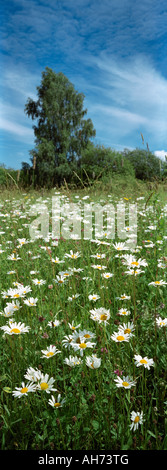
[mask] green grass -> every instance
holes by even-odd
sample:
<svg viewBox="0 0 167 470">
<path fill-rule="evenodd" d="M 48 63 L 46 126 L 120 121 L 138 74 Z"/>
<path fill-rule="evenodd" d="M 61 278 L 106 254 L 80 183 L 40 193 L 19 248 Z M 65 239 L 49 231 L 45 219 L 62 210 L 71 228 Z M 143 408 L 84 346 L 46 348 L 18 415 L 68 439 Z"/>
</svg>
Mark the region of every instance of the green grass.
<svg viewBox="0 0 167 470">
<path fill-rule="evenodd" d="M 59 238 L 57 247 L 52 244 L 52 238 L 45 240 L 40 238 L 30 241 L 28 224 L 38 216 L 29 216 L 29 209 L 41 198 L 47 205 L 50 216 L 50 234 L 52 229 L 51 220 L 51 198 L 57 190 L 47 191 L 24 191 L 2 192 L 0 199 L 0 242 L 1 246 L 0 309 L 2 314 L 8 302 L 12 302 L 13 298 L 4 298 L 3 292 L 15 287 L 14 283 L 30 286 L 31 291 L 18 300 L 21 308 L 15 311 L 9 319 L 0 314 L 0 327 L 8 325 L 10 318 L 29 326 L 30 330 L 24 334 L 6 334 L 1 328 L 0 333 L 0 354 L 1 364 L 0 387 L 0 429 L 2 450 L 54 449 L 75 450 L 103 449 L 126 450 L 137 449 L 142 450 L 167 449 L 166 433 L 167 429 L 166 364 L 167 351 L 166 346 L 166 328 L 157 326 L 156 320 L 159 316 L 163 319 L 167 318 L 166 304 L 167 294 L 167 284 L 156 287 L 148 283 L 157 280 L 167 281 L 166 240 L 166 213 L 164 208 L 167 204 L 165 183 L 157 188 L 141 182 L 134 184 L 120 178 L 113 181 L 110 187 L 98 185 L 95 187 L 71 192 L 67 187 L 60 190 L 59 196 L 64 195 L 67 202 L 83 202 L 82 197 L 89 195 L 88 201 L 104 204 L 110 202 L 116 205 L 121 199 L 129 210 L 129 202 L 138 202 L 137 239 L 137 252 L 132 254 L 138 259 L 146 260 L 147 265 L 141 268 L 142 272 L 136 276 L 126 274 L 127 268 L 122 262 L 124 252 L 115 250 L 113 243 L 122 241 L 116 236 L 114 240 L 100 239 L 110 244 L 99 244 L 90 240 Z M 54 386 L 57 390 L 47 394 L 45 390 L 38 390 L 18 398 L 13 395 L 14 391 L 28 381 L 24 376 L 30 366 L 54 379 Z M 83 356 L 71 346 L 66 348 L 63 339 L 74 332 L 69 328 L 72 323 L 81 331 L 86 330 L 94 335 L 89 341 L 96 344 L 91 348 L 82 349 Z M 128 342 L 114 342 L 110 336 L 122 325 L 129 322 L 134 324 L 134 336 L 130 337 Z M 91 318 L 90 310 L 101 307 L 110 311 L 110 317 L 107 324 L 99 323 Z M 120 373 L 120 377 L 127 376 L 136 381 L 136 385 L 129 389 L 117 387 L 115 380 Z M 134 360 L 135 353 L 153 360 L 155 364 L 148 369 L 137 367 Z M 136 431 L 130 429 L 132 411 L 139 413 L 143 412 L 144 418 Z M 94 354 L 102 360 L 98 369 L 89 368 L 86 363 L 86 357 Z M 70 267 L 77 270 L 61 284 L 54 282 L 60 271 L 68 272 Z M 42 357 L 42 351 L 51 345 L 55 345 L 60 352 L 48 359 Z M 49 400 L 53 394 L 56 402 L 59 394 L 65 400 L 61 407 L 50 407 Z M 79 358 L 82 362 L 74 367 L 70 367 L 63 361 L 71 355 Z M 30 297 L 38 298 L 36 307 L 29 307 L 23 302 Z M 66 257 L 70 250 L 81 255 L 76 260 Z M 130 311 L 130 315 L 118 316 L 118 310 L 123 307 Z M 43 279 L 46 283 L 40 286 L 33 283 L 34 278 Z M 96 294 L 101 297 L 95 302 L 89 300 L 89 294 Z M 21 257 L 18 261 L 7 259 L 12 253 Z M 56 265 L 50 260 L 57 257 L 65 263 Z M 131 299 L 122 301 L 116 298 L 125 293 Z M 47 325 L 56 318 L 61 322 L 55 327 Z M 91 266 L 95 264 L 106 266 L 106 270 L 98 270 Z M 101 276 L 107 271 L 114 275 L 107 280 Z M 18 239 L 26 238 L 27 243 L 20 247 Z M 106 256 L 101 259 L 91 257 L 98 253 Z M 80 295 L 72 301 L 68 299 L 74 294 Z M 164 267 L 157 267 L 161 258 Z M 128 226 L 128 212 L 125 225 Z M 156 225 L 156 230 L 148 227 Z M 140 196 L 145 199 L 137 200 Z M 14 270 L 14 274 L 7 274 Z"/>
</svg>

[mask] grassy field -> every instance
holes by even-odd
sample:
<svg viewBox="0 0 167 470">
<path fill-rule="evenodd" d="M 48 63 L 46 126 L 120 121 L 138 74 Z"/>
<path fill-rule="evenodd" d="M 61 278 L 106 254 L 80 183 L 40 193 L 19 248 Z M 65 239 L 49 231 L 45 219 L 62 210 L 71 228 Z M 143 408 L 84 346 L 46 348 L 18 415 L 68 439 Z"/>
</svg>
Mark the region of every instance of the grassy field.
<svg viewBox="0 0 167 470">
<path fill-rule="evenodd" d="M 1 262 L 0 291 L 0 355 L 1 361 L 0 384 L 0 429 L 2 450 L 79 450 L 101 449 L 134 450 L 167 450 L 167 401 L 166 392 L 167 356 L 166 337 L 167 315 L 166 305 L 167 295 L 167 255 L 166 244 L 167 190 L 165 184 L 157 187 L 140 182 L 131 183 L 118 178 L 108 187 L 85 188 L 72 192 L 66 186 L 63 190 L 41 191 L 6 191 L 0 193 L 0 258 Z M 92 237 L 75 237 L 72 225 L 70 235 L 65 239 L 68 217 L 75 202 L 74 219 L 81 223 L 81 235 L 88 226 L 88 220 L 82 213 L 82 206 L 92 202 L 104 206 L 111 203 L 115 208 L 120 201 L 125 206 L 125 229 L 127 239 L 121 239 L 116 232 L 112 239 L 108 236 L 112 223 L 109 217 L 108 225 L 104 216 L 102 230 L 93 216 Z M 32 207 L 44 203 L 49 213 L 49 234 L 44 238 L 40 236 L 40 225 L 34 239 L 30 235 L 30 225 L 39 216 L 32 212 Z M 62 214 L 54 215 L 56 222 L 63 224 L 64 230 L 58 239 L 53 238 L 53 219 L 52 204 L 53 198 L 59 198 L 63 204 Z M 129 207 L 132 203 L 137 205 L 137 227 L 129 225 Z M 132 248 L 128 244 L 137 229 L 137 245 Z"/>
</svg>

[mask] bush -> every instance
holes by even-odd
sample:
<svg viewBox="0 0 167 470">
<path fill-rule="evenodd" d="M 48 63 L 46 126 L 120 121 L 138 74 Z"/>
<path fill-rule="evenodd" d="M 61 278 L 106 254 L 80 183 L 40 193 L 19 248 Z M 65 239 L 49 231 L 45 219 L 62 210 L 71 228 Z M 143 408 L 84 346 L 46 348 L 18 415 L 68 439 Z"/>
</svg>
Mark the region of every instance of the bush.
<svg viewBox="0 0 167 470">
<path fill-rule="evenodd" d="M 123 175 L 129 175 L 134 178 L 135 172 L 131 163 L 124 156 L 113 150 L 109 148 L 105 148 L 104 146 L 95 146 L 91 144 L 83 151 L 78 163 L 78 173 L 82 181 L 84 181 L 89 178 L 92 183 L 96 179 L 100 180 L 101 178 L 104 182 L 109 180 L 115 173 Z"/>
<path fill-rule="evenodd" d="M 133 166 L 135 173 L 135 177 L 142 180 L 150 180 L 154 178 L 154 177 L 158 178 L 157 177 L 161 178 L 161 168 L 160 159 L 153 154 L 148 150 L 144 150 L 136 149 L 134 150 L 126 153 L 125 155 L 128 160 Z"/>
<path fill-rule="evenodd" d="M 1 187 L 5 186 L 6 188 L 6 176 L 5 169 L 2 167 L 0 167 L 0 187 L 3 186 Z"/>
<path fill-rule="evenodd" d="M 18 172 L 17 170 L 7 169 L 6 170 L 5 166 L 1 166 L 0 169 L 0 188 L 10 188 L 16 185 L 17 183 L 17 176 Z"/>
</svg>

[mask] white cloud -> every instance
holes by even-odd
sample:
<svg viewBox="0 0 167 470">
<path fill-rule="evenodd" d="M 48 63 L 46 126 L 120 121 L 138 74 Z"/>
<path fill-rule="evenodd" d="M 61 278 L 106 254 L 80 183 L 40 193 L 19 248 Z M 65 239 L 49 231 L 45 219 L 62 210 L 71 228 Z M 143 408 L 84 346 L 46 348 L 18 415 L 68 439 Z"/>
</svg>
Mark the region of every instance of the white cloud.
<svg viewBox="0 0 167 470">
<path fill-rule="evenodd" d="M 167 158 L 167 151 L 162 150 L 158 150 L 154 152 L 155 155 L 163 160 L 165 160 L 165 155 Z"/>
<path fill-rule="evenodd" d="M 30 141 L 33 141 L 33 130 L 27 127 L 15 122 L 8 120 L 0 118 L 0 129 L 7 132 L 11 133 L 15 135 L 15 137 L 20 139 L 24 142 L 30 143 Z"/>
<path fill-rule="evenodd" d="M 147 142 L 147 135 L 150 139 L 148 143 L 151 148 L 158 144 L 161 149 L 166 143 L 167 102 L 167 81 L 162 75 L 154 66 L 152 62 L 148 57 L 141 55 L 123 59 L 107 56 L 102 54 L 98 57 L 90 57 L 91 63 L 96 66 L 98 81 L 101 85 L 102 89 L 102 93 L 98 97 L 98 101 L 90 108 L 94 115 L 96 121 L 109 131 L 120 140 L 123 137 L 127 136 L 131 137 L 134 132 L 140 136 L 141 132 Z"/>
</svg>

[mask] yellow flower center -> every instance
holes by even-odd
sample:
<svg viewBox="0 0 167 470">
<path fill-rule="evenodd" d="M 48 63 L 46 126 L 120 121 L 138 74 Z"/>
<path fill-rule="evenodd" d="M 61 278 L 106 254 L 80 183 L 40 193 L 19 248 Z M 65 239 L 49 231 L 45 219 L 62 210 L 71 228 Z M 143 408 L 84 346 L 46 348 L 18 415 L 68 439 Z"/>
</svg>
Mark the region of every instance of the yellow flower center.
<svg viewBox="0 0 167 470">
<path fill-rule="evenodd" d="M 43 382 L 40 384 L 41 390 L 46 390 L 48 388 L 48 384 L 44 382 Z"/>
<path fill-rule="evenodd" d="M 16 298 L 19 298 L 21 296 L 18 294 L 14 294 L 15 299 Z"/>
<path fill-rule="evenodd" d="M 85 334 L 84 336 L 85 338 L 89 338 L 92 337 L 88 334 Z"/>
<path fill-rule="evenodd" d="M 125 381 L 126 382 L 122 382 L 122 385 L 125 387 L 129 386 L 129 383 Z"/>
<path fill-rule="evenodd" d="M 106 314 L 102 314 L 100 317 L 100 320 L 104 321 L 107 320 L 107 315 Z"/>
<path fill-rule="evenodd" d="M 159 285 L 160 283 L 160 281 L 155 281 L 155 284 Z"/>
<path fill-rule="evenodd" d="M 130 334 L 131 333 L 131 329 L 130 328 L 126 328 L 124 331 L 125 334 Z"/>
<path fill-rule="evenodd" d="M 147 364 L 147 361 L 145 359 L 141 359 L 140 362 L 140 363 L 145 364 Z"/>
<path fill-rule="evenodd" d="M 87 347 L 86 343 L 80 343 L 79 347 L 82 349 L 86 348 Z"/>
<path fill-rule="evenodd" d="M 126 296 L 121 296 L 122 299 L 126 299 Z"/>
<path fill-rule="evenodd" d="M 130 264 L 137 266 L 140 264 L 136 261 L 134 261 Z"/>
<path fill-rule="evenodd" d="M 139 416 L 136 416 L 134 420 L 134 423 L 140 422 L 138 421 L 140 420 Z"/>
<path fill-rule="evenodd" d="M 119 341 L 123 341 L 125 339 L 124 336 L 119 335 L 118 337 L 117 335 L 117 340 Z"/>
<path fill-rule="evenodd" d="M 122 314 L 125 315 L 126 315 L 127 312 L 126 311 L 122 311 Z"/>
<path fill-rule="evenodd" d="M 60 402 L 59 404 L 58 402 L 54 404 L 54 407 L 59 407 L 60 406 Z"/>
<path fill-rule="evenodd" d="M 22 332 L 18 329 L 16 328 L 15 328 L 14 327 L 11 331 L 11 333 L 13 333 L 18 334 Z"/>
<path fill-rule="evenodd" d="M 53 352 L 49 352 L 45 355 L 48 357 L 53 356 L 55 354 Z"/>
<path fill-rule="evenodd" d="M 28 392 L 28 388 L 26 387 L 23 388 L 19 391 L 23 394 L 27 392 Z"/>
</svg>

